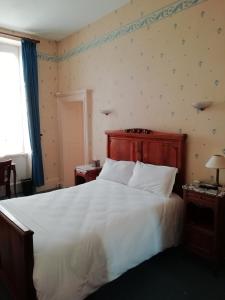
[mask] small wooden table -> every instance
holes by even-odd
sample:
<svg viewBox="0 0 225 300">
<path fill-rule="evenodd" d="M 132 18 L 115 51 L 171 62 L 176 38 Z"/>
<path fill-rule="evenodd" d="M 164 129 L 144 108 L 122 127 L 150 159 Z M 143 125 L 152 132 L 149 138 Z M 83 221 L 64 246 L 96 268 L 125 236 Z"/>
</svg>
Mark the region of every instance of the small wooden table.
<svg viewBox="0 0 225 300">
<path fill-rule="evenodd" d="M 101 171 L 102 167 L 94 167 L 91 165 L 85 165 L 83 166 L 79 166 L 75 168 L 74 173 L 74 177 L 75 185 L 78 185 L 83 183 L 88 182 L 92 180 L 95 180 L 97 176 L 98 176 Z"/>
<path fill-rule="evenodd" d="M 183 185 L 185 206 L 186 206 L 185 212 L 184 233 L 184 238 L 183 242 L 186 248 L 199 255 L 212 261 L 217 265 L 224 259 L 225 255 L 225 194 L 222 192 L 212 191 L 196 188 L 191 185 Z"/>
</svg>

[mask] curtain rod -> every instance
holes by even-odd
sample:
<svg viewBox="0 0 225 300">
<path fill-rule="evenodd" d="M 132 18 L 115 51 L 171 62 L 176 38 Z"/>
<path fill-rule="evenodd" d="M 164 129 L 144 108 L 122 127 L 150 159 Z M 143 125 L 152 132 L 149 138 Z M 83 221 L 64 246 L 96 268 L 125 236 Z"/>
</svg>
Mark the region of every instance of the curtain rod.
<svg viewBox="0 0 225 300">
<path fill-rule="evenodd" d="M 2 32 L 0 30 L 0 34 L 3 35 L 9 36 L 21 39 L 25 39 L 35 43 L 40 43 L 40 41 L 38 40 L 32 39 L 25 37 L 13 34 Z"/>
</svg>

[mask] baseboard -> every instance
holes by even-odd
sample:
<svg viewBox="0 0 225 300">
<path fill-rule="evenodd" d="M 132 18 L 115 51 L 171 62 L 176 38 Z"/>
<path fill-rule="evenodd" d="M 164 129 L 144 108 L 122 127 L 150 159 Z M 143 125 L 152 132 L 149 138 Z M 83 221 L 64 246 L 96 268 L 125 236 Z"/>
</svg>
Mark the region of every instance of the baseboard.
<svg viewBox="0 0 225 300">
<path fill-rule="evenodd" d="M 40 187 L 36 188 L 36 192 L 39 193 L 49 191 L 55 189 L 57 189 L 61 187 L 60 181 L 58 177 L 57 177 L 46 180 L 45 185 L 44 185 Z M 22 192 L 22 185 L 20 181 L 19 180 L 16 184 L 16 190 L 17 196 L 23 195 Z M 5 197 L 5 187 L 1 187 L 0 190 L 0 198 Z M 11 196 L 12 198 L 15 196 L 14 191 L 14 186 L 15 185 L 11 184 Z"/>
<path fill-rule="evenodd" d="M 41 193 L 39 192 L 44 192 L 49 190 L 56 189 L 60 187 L 60 181 L 58 177 L 54 177 L 56 178 L 52 178 L 45 181 L 45 185 L 36 188 L 36 192 Z"/>
</svg>

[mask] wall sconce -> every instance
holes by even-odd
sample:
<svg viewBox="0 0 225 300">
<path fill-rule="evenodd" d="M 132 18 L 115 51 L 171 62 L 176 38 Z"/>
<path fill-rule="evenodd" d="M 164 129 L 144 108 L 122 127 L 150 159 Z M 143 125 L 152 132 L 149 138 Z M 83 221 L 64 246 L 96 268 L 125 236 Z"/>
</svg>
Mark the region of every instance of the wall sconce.
<svg viewBox="0 0 225 300">
<path fill-rule="evenodd" d="M 198 110 L 196 111 L 204 111 L 204 110 L 212 105 L 212 102 L 210 101 L 199 101 L 201 102 L 196 102 L 192 103 L 192 106 L 196 109 Z"/>
<path fill-rule="evenodd" d="M 100 112 L 106 116 L 110 115 L 112 112 L 112 110 L 108 109 L 104 109 L 100 111 Z"/>
</svg>

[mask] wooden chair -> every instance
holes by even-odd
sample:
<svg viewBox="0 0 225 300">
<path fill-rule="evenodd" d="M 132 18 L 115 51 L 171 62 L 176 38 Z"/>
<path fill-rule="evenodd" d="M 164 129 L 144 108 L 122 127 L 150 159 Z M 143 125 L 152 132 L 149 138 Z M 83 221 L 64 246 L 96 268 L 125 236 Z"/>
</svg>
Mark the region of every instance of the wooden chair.
<svg viewBox="0 0 225 300">
<path fill-rule="evenodd" d="M 10 198 L 11 196 L 10 184 L 11 166 L 12 160 L 8 160 L 6 161 L 0 161 L 0 186 L 5 186 L 6 192 L 6 197 Z"/>
</svg>

